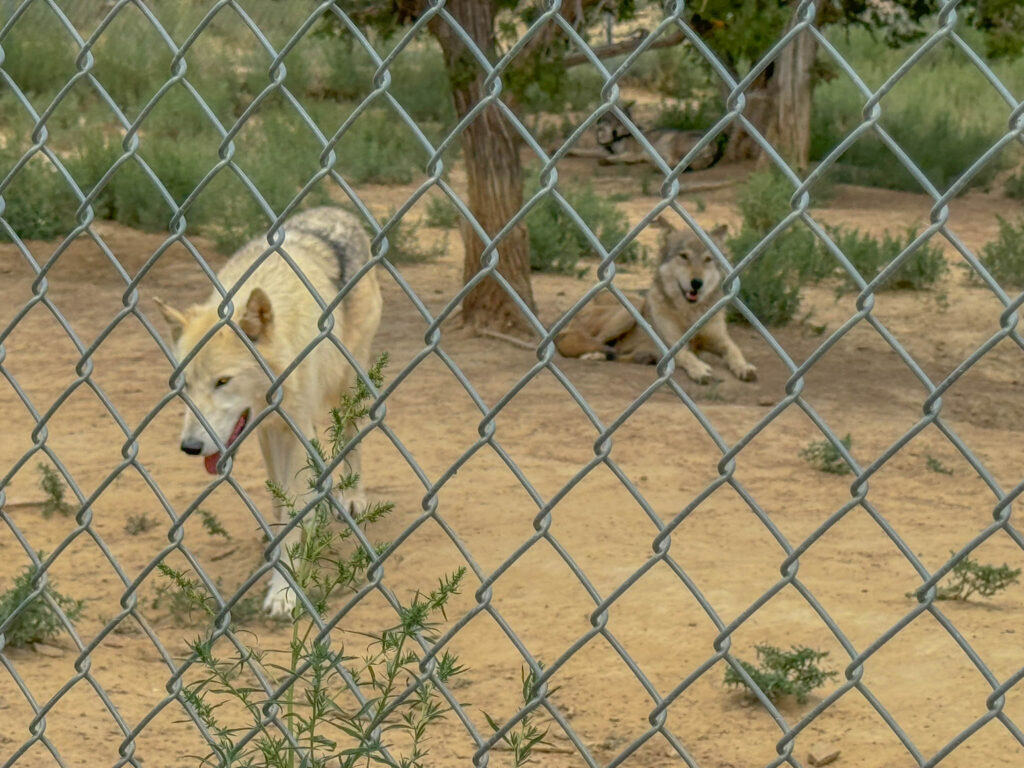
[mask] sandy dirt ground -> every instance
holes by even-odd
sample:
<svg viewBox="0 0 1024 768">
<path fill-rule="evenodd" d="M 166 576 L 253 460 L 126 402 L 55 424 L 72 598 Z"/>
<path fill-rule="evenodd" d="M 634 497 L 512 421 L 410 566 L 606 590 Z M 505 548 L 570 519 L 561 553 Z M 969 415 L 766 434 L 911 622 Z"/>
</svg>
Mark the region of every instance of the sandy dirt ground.
<svg viewBox="0 0 1024 768">
<path fill-rule="evenodd" d="M 778 584 L 785 550 L 734 488 L 724 484 L 679 520 L 678 516 L 717 476 L 721 453 L 683 401 L 662 386 L 613 434 L 610 460 L 647 501 L 646 511 L 605 462 L 587 471 L 551 511 L 550 530 L 495 580 L 486 605 L 446 645 L 468 668 L 454 692 L 479 733 L 490 734 L 483 712 L 504 720 L 517 709 L 522 659 L 493 615 L 498 614 L 534 657 L 551 666 L 576 643 L 586 641 L 553 675 L 551 698 L 597 765 L 608 764 L 651 728 L 652 697 L 618 654 L 628 653 L 658 696 L 671 698 L 663 721 L 701 768 L 750 768 L 774 763 L 782 731 L 766 710 L 723 685 L 724 661 L 715 661 L 720 628 L 755 610 L 728 637 L 735 656 L 753 661 L 755 644 L 805 644 L 830 653 L 824 664 L 840 674 L 801 704 L 784 698 L 778 707 L 787 724 L 798 723 L 844 683 L 851 656 L 793 583 L 761 604 L 760 597 Z M 851 688 L 800 731 L 791 754 L 802 766 L 816 743 L 839 749 L 842 768 L 900 768 L 919 765 L 875 708 L 884 708 L 927 760 L 988 711 L 989 681 L 1005 681 L 1024 665 L 1024 588 L 1016 586 L 988 601 L 937 604 L 936 614 L 922 613 L 875 651 L 879 638 L 916 608 L 907 596 L 922 580 L 872 515 L 855 506 L 799 557 L 798 584 L 818 601 L 857 653 L 873 650 L 857 673 L 862 690 Z M 149 476 L 129 464 L 95 497 L 87 530 L 72 517 L 42 517 L 35 455 L 14 476 L 0 532 L 0 586 L 7 586 L 28 562 L 15 530 L 37 551 L 65 547 L 50 571 L 57 589 L 87 601 L 76 633 L 87 644 L 121 606 L 129 584 L 168 548 L 170 519 L 147 483 L 157 484 L 175 511 L 182 510 L 211 483 L 200 463 L 178 451 L 181 405 L 166 402 L 139 436 L 137 462 Z M 0 364 L 40 414 L 51 411 L 44 437 L 88 496 L 124 463 L 125 429 L 135 430 L 167 392 L 171 368 L 139 321 L 128 315 L 96 345 L 87 381 L 77 386 L 79 355 L 49 310 L 37 302 L 3 343 Z M 404 600 L 464 563 L 450 537 L 458 536 L 484 574 L 491 574 L 534 535 L 539 508 L 492 447 L 484 444 L 438 491 L 437 517 L 421 520 L 426 490 L 391 442 L 378 430 L 365 439 L 364 473 L 371 495 L 397 506 L 373 531 L 383 541 L 418 526 L 384 567 L 384 583 Z M 68 636 L 43 649 L 6 649 L 0 671 L 0 758 L 18 749 L 36 726 L 15 674 L 40 705 L 68 687 L 45 719 L 45 732 L 68 766 L 114 766 L 124 736 L 94 690 L 100 686 L 130 728 L 166 699 L 171 672 L 153 643 L 129 618 L 83 662 Z M 937 428 L 929 426 L 871 477 L 867 500 L 931 571 L 991 523 L 995 496 Z M 824 355 L 805 377 L 803 397 L 832 429 L 853 439 L 852 455 L 866 468 L 920 419 L 925 390 L 883 338 L 863 322 Z M 816 472 L 797 453 L 821 434 L 794 405 L 740 451 L 733 476 L 792 547 L 798 545 L 850 499 L 851 479 Z M 553 498 L 593 459 L 597 431 L 555 376 L 543 369 L 497 414 L 495 439 L 545 502 Z M 1000 304 L 986 290 L 967 282 L 949 246 L 950 278 L 940 291 L 878 294 L 874 314 L 937 383 L 999 329 Z M 1020 482 L 1024 397 L 1024 359 L 1015 345 L 1003 341 L 943 396 L 942 416 L 1005 490 Z M 388 399 L 386 422 L 433 483 L 479 438 L 480 411 L 437 355 L 427 355 Z M 755 331 L 739 326 L 732 333 L 761 374 L 756 384 L 736 382 L 712 359 L 719 382 L 706 387 L 678 380 L 727 445 L 737 442 L 785 397 L 789 370 Z M 49 272 L 45 294 L 87 347 L 123 308 L 124 281 L 100 250 L 85 240 L 73 244 Z M 195 519 L 186 524 L 184 543 L 213 578 L 232 590 L 261 562 L 264 546 L 251 514 L 232 489 L 222 483 L 203 503 L 228 529 L 230 541 L 208 535 Z M 490 407 L 536 363 L 536 354 L 498 340 L 471 336 L 453 319 L 442 327 L 441 346 Z M 927 223 L 929 200 L 915 195 L 839 186 L 817 217 L 876 233 Z M 556 358 L 558 367 L 607 427 L 656 379 L 653 368 Z M 174 701 L 150 721 L 135 740 L 136 761 L 147 768 L 195 767 L 205 746 Z M 798 365 L 856 309 L 825 286 L 806 290 L 800 321 L 772 333 Z M 375 349 L 390 352 L 393 376 L 421 352 L 427 323 L 392 278 L 381 273 L 387 310 Z M 140 285 L 141 309 L 163 330 L 153 296 L 186 302 L 206 295 L 206 278 L 183 248 L 166 251 Z M 941 762 L 947 768 L 1022 766 L 1024 749 L 998 719 L 991 719 Z M 441 309 L 459 287 L 461 243 L 453 230 L 444 259 L 399 268 L 431 313 Z M 0 381 L 0 472 L 6 473 L 39 439 L 32 416 L 5 378 Z M 1014 215 L 1010 203 L 977 193 L 952 204 L 951 228 L 976 251 L 997 232 L 995 214 Z M 139 607 L 171 658 L 180 659 L 200 629 L 152 604 L 160 580 L 153 574 L 138 585 Z M 0 327 L 5 327 L 40 289 L 13 246 L 0 245 Z M 134 276 L 163 238 L 104 222 L 95 225 L 128 275 Z M 568 165 L 606 192 L 637 191 L 623 206 L 635 222 L 656 200 L 639 194 L 640 169 L 597 169 L 575 160 Z M 534 276 L 541 318 L 550 322 L 587 288 L 589 277 Z M 453 716 L 432 742 L 431 766 L 470 765 L 475 746 Z M 737 223 L 733 187 L 683 197 L 702 224 Z M 243 445 L 232 475 L 261 510 L 270 506 L 256 444 Z M 556 723 L 535 764 L 555 768 L 587 765 Z M 648 767 L 685 764 L 662 734 L 656 734 L 621 764 Z M 979 561 L 1024 566 L 1024 552 L 1002 531 L 976 550 Z M 668 554 L 691 580 L 688 587 L 664 561 L 652 562 L 653 516 L 675 526 Z M 394 618 L 373 595 L 342 626 L 380 629 Z M 289 635 L 281 626 L 255 620 L 245 625 L 263 648 L 285 648 Z M 472 576 L 448 612 L 448 627 L 477 606 L 478 582 Z M 368 188 L 365 199 L 378 214 L 392 208 L 411 188 Z M 616 595 L 604 616 L 551 542 L 567 551 L 602 600 Z M 1001 713 L 1024 728 L 1024 683 L 1003 699 Z M 56 764 L 38 742 L 14 764 L 21 768 Z M 123 530 L 128 516 L 144 512 L 160 525 L 134 537 Z M 626 288 L 645 284 L 646 270 L 633 267 L 618 278 Z M 217 266 L 224 258 L 199 238 L 201 252 Z M 959 646 L 971 647 L 987 667 L 983 674 Z M 30 243 L 37 258 L 46 259 L 54 244 Z M 508 765 L 508 753 L 495 750 L 489 765 Z M 928 471 L 928 458 L 939 460 L 952 474 Z M 99 400 L 99 390 L 112 402 L 122 427 Z M 706 671 L 680 692 L 676 688 L 704 664 Z M 367 641 L 338 635 L 356 653 Z M 737 170 L 717 169 L 702 177 L 712 180 Z M 696 592 L 714 609 L 714 620 L 698 603 Z"/>
</svg>

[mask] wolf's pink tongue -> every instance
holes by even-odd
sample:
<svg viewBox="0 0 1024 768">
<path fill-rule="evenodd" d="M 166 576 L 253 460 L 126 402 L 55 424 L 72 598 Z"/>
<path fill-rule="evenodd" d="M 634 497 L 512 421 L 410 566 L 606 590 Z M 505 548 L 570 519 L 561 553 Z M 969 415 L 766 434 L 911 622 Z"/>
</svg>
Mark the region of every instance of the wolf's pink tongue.
<svg viewBox="0 0 1024 768">
<path fill-rule="evenodd" d="M 217 474 L 216 466 L 221 456 L 220 451 L 204 457 L 204 462 L 206 470 L 209 474 L 213 475 Z"/>
<path fill-rule="evenodd" d="M 238 437 L 245 427 L 247 414 L 242 414 L 239 418 L 227 442 L 225 447 L 230 446 Z M 207 472 L 213 475 L 217 475 L 217 464 L 221 456 L 221 452 L 217 452 L 204 458 L 204 464 Z"/>
</svg>

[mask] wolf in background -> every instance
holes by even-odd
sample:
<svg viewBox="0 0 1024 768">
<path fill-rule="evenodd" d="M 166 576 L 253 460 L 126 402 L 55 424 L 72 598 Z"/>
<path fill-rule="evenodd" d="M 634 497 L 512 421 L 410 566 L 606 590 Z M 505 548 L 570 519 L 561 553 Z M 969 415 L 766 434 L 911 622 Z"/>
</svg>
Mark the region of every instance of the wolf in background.
<svg viewBox="0 0 1024 768">
<path fill-rule="evenodd" d="M 659 261 L 646 294 L 628 297 L 666 345 L 671 346 L 705 313 L 706 307 L 720 296 L 721 273 L 710 252 L 691 230 L 677 230 L 662 218 L 654 223 L 665 230 L 661 244 Z M 606 292 L 598 295 L 585 306 L 556 338 L 556 347 L 563 356 L 606 359 L 648 364 L 656 363 L 660 357 L 655 344 L 615 296 Z M 731 373 L 742 381 L 756 380 L 756 367 L 748 362 L 729 334 L 724 311 L 719 311 L 703 325 L 698 333 L 675 356 L 676 363 L 694 382 L 705 383 L 710 381 L 712 370 L 709 364 L 697 357 L 696 352 L 703 349 L 722 356 Z M 725 234 L 725 227 L 718 227 L 709 234 L 719 243 Z"/>
</svg>

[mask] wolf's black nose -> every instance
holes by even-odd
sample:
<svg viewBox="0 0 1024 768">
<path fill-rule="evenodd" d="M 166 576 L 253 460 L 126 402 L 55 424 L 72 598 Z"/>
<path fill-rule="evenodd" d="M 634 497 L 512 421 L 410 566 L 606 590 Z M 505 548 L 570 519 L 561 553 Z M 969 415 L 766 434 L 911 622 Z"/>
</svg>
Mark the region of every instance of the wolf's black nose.
<svg viewBox="0 0 1024 768">
<path fill-rule="evenodd" d="M 197 455 L 201 453 L 202 449 L 202 442 L 198 440 L 183 440 L 180 447 L 183 452 L 189 455 Z"/>
<path fill-rule="evenodd" d="M 695 278 L 691 280 L 690 284 L 693 291 L 699 291 L 703 284 L 702 280 L 698 278 Z"/>
</svg>

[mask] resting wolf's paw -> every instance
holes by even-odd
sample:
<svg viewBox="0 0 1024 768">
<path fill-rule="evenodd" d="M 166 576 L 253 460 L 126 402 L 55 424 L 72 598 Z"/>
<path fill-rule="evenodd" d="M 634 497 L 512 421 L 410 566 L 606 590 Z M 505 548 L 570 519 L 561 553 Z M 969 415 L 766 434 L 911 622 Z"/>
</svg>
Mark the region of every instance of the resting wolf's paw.
<svg viewBox="0 0 1024 768">
<path fill-rule="evenodd" d="M 757 380 L 757 367 L 744 361 L 742 364 L 738 364 L 730 367 L 731 372 L 741 381 L 750 382 Z"/>
<path fill-rule="evenodd" d="M 289 617 L 296 603 L 296 597 L 294 591 L 288 587 L 287 582 L 275 570 L 273 574 L 263 606 L 264 611 L 274 617 Z"/>
<path fill-rule="evenodd" d="M 694 362 L 689 363 L 685 366 L 685 370 L 690 379 L 699 384 L 706 384 L 710 382 L 712 378 L 712 367 L 703 361 L 698 359 Z"/>
</svg>

